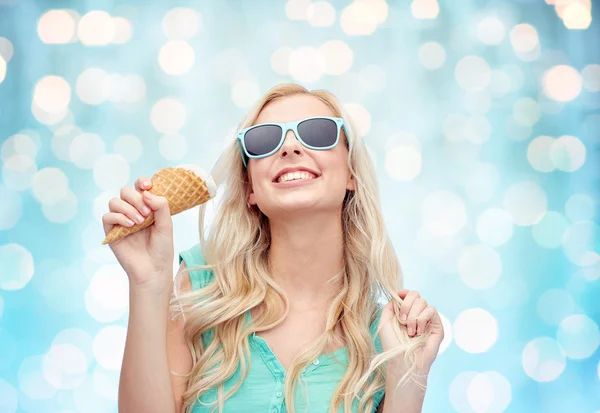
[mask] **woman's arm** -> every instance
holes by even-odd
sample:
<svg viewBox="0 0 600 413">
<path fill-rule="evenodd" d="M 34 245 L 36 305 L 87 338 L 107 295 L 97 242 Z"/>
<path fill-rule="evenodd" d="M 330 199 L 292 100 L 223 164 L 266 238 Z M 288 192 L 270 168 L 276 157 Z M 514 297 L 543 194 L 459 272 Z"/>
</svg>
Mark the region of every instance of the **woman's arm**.
<svg viewBox="0 0 600 413">
<path fill-rule="evenodd" d="M 193 362 L 189 347 L 185 339 L 183 327 L 183 320 L 179 317 L 175 320 L 169 320 L 168 324 L 167 339 L 167 344 L 168 362 L 171 370 L 170 375 L 174 396 L 176 409 L 176 413 L 181 413 L 183 405 L 182 395 L 187 388 L 188 382 L 187 377 L 181 377 L 178 375 L 187 375 L 192 369 Z M 181 292 L 189 291 L 192 289 L 189 277 L 187 273 L 182 280 L 180 288 Z M 185 264 L 182 260 L 180 271 L 186 268 Z"/>
<path fill-rule="evenodd" d="M 190 352 L 185 344 L 181 322 L 171 321 L 169 315 L 169 304 L 171 292 L 158 294 L 130 287 L 130 303 L 128 328 L 119 386 L 119 413 L 153 412 L 160 413 L 179 413 L 181 409 L 181 396 L 187 383 L 169 373 L 171 369 L 179 373 L 186 373 L 191 367 L 192 361 Z M 172 278 L 172 273 L 164 276 Z M 185 268 L 183 262 L 181 268 Z"/>
<path fill-rule="evenodd" d="M 381 409 L 381 413 L 421 413 L 425 395 L 424 389 L 411 381 L 410 384 L 400 387 L 394 395 L 394 388 L 400 377 L 395 375 L 395 373 L 398 369 L 391 371 L 388 368 L 388 377 L 386 383 L 386 395 L 381 402 L 377 412 Z M 394 399 L 390 398 L 393 393 Z M 421 384 L 426 385 L 426 381 Z M 390 395 L 388 401 L 388 395 Z"/>
</svg>

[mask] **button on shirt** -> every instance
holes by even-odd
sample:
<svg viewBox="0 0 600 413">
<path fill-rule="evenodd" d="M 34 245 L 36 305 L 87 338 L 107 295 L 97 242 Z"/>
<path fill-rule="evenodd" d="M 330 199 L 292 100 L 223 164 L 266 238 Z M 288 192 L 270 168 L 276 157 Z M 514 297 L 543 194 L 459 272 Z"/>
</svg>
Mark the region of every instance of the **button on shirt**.
<svg viewBox="0 0 600 413">
<path fill-rule="evenodd" d="M 251 334 L 249 338 L 250 352 L 250 367 L 248 375 L 239 388 L 224 404 L 224 412 L 286 413 L 283 384 L 286 372 L 276 356 L 262 337 Z M 347 351 L 345 347 L 330 353 L 322 355 L 301 372 L 300 381 L 306 384 L 298 383 L 294 394 L 295 412 L 327 413 L 335 390 L 345 373 L 348 363 Z M 205 264 L 198 243 L 190 249 L 179 254 L 179 263 L 183 260 L 188 268 Z M 201 403 L 196 402 L 193 408 L 193 413 L 209 413 L 216 406 L 211 403 L 217 400 L 217 389 L 213 388 L 200 397 Z M 210 283 L 214 276 L 211 270 L 188 271 L 193 289 L 203 288 Z M 235 374 L 223 383 L 226 392 L 242 379 L 239 367 Z M 378 352 L 382 351 L 380 342 L 376 330 L 381 312 L 379 312 L 377 318 L 371 326 L 371 331 Z M 202 339 L 206 347 L 213 337 L 213 329 L 203 333 Z M 384 395 L 384 389 L 375 395 L 375 404 L 373 410 L 374 412 Z M 253 323 L 249 310 L 246 315 L 247 324 Z M 353 405 L 353 412 L 357 412 L 358 400 Z M 308 398 L 304 397 L 305 387 Z"/>
</svg>

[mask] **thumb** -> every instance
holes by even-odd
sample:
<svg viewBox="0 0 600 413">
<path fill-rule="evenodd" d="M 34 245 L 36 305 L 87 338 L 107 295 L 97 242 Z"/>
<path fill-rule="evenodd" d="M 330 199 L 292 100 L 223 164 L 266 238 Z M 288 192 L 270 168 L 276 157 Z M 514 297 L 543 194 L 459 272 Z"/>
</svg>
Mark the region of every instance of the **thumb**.
<svg viewBox="0 0 600 413">
<path fill-rule="evenodd" d="M 172 220 L 169 205 L 167 199 L 162 196 L 158 196 L 148 191 L 143 191 L 143 198 L 144 200 L 152 210 L 154 214 L 154 225 L 159 232 L 166 235 L 172 230 Z"/>
</svg>

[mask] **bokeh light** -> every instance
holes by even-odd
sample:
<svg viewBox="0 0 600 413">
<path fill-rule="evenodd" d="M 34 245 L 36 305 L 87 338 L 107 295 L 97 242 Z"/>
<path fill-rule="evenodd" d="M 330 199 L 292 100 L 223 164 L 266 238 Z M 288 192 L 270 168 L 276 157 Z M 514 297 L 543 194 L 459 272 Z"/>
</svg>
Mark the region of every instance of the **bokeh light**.
<svg viewBox="0 0 600 413">
<path fill-rule="evenodd" d="M 104 84 L 108 75 L 105 71 L 99 68 L 88 68 L 79 75 L 77 79 L 76 88 L 77 94 L 84 103 L 95 105 L 99 104 L 105 101 L 104 90 Z"/>
<path fill-rule="evenodd" d="M 542 320 L 551 325 L 559 325 L 565 317 L 572 315 L 575 310 L 575 302 L 572 296 L 567 290 L 554 288 L 546 291 L 540 297 L 537 304 L 537 310 Z"/>
<path fill-rule="evenodd" d="M 458 271 L 461 279 L 468 287 L 478 290 L 487 289 L 493 287 L 497 282 L 502 272 L 502 264 L 500 256 L 495 250 L 488 246 L 484 245 L 474 245 L 465 248 L 458 259 Z"/>
<path fill-rule="evenodd" d="M 259 86 L 255 82 L 247 80 L 241 80 L 233 85 L 231 93 L 232 100 L 235 105 L 241 108 L 247 108 L 251 106 L 259 96 L 260 90 Z"/>
<path fill-rule="evenodd" d="M 358 103 L 348 103 L 344 104 L 344 108 L 347 112 L 354 123 L 357 129 L 355 131 L 360 136 L 364 136 L 368 134 L 371 127 L 371 116 L 368 110 L 362 105 Z"/>
<path fill-rule="evenodd" d="M 494 371 L 477 374 L 471 381 L 467 390 L 467 397 L 473 410 L 477 412 L 504 412 L 511 402 L 511 386 L 509 382 L 504 376 L 499 373 Z"/>
<path fill-rule="evenodd" d="M 565 212 L 567 217 L 572 221 L 580 221 L 593 220 L 595 213 L 595 204 L 593 199 L 588 195 L 584 193 L 577 193 L 570 196 L 567 201 L 565 205 Z"/>
<path fill-rule="evenodd" d="M 106 145 L 101 136 L 91 133 L 82 133 L 74 137 L 69 146 L 69 159 L 78 167 L 84 169 L 92 169 L 99 158 L 104 155 Z"/>
<path fill-rule="evenodd" d="M 486 16 L 478 22 L 477 27 L 477 36 L 482 43 L 489 45 L 497 45 L 501 43 L 504 39 L 506 35 L 506 29 L 505 25 L 499 17 L 495 16 Z"/>
<path fill-rule="evenodd" d="M 340 75 L 346 73 L 351 68 L 353 61 L 353 52 L 346 42 L 336 40 L 332 40 L 325 43 L 320 47 L 319 51 L 322 57 L 323 71 L 325 74 L 332 75 Z"/>
<path fill-rule="evenodd" d="M 490 208 L 481 213 L 477 219 L 476 226 L 477 235 L 482 242 L 491 246 L 499 246 L 504 244 L 509 241 L 513 233 L 513 224 L 511 215 L 505 210 L 497 208 Z"/>
<path fill-rule="evenodd" d="M 527 152 L 527 157 L 529 162 L 534 169 L 540 172 L 550 172 L 554 170 L 555 166 L 550 156 L 551 149 L 555 142 L 554 138 L 547 136 L 539 136 L 530 141 Z"/>
<path fill-rule="evenodd" d="M 489 201 L 493 196 L 496 189 L 500 181 L 500 175 L 498 169 L 493 164 L 486 162 L 478 162 L 472 165 L 464 183 L 465 189 L 468 196 L 471 201 L 480 203 Z"/>
<path fill-rule="evenodd" d="M 85 294 L 85 303 L 88 313 L 97 320 L 104 323 L 116 321 L 122 318 L 126 313 L 128 309 L 128 299 L 129 287 L 126 275 L 121 267 L 113 264 L 101 267 L 95 273 Z"/>
<path fill-rule="evenodd" d="M 434 19 L 438 16 L 439 12 L 439 6 L 436 0 L 412 0 L 411 7 L 412 13 L 415 18 L 420 19 Z"/>
<path fill-rule="evenodd" d="M 70 86 L 66 80 L 59 76 L 46 76 L 39 81 L 35 87 L 33 101 L 38 108 L 49 113 L 55 113 L 63 111 L 68 107 L 71 97 L 71 90 Z"/>
<path fill-rule="evenodd" d="M 400 145 L 387 152 L 386 157 L 386 169 L 391 177 L 399 181 L 409 181 L 418 176 L 421 171 L 422 165 L 422 157 L 419 149 L 408 145 Z"/>
<path fill-rule="evenodd" d="M 461 59 L 457 64 L 455 70 L 455 75 L 457 83 L 464 89 L 468 91 L 478 91 L 483 89 L 490 83 L 491 77 L 491 69 L 488 63 L 482 57 L 474 55 L 470 55 Z"/>
<path fill-rule="evenodd" d="M 14 243 L 0 245 L 0 262 L 2 262 L 2 267 L 0 273 L 0 289 L 9 291 L 21 289 L 27 285 L 33 276 L 34 270 L 34 262 L 30 251 L 18 244 Z"/>
<path fill-rule="evenodd" d="M 114 325 L 112 326 L 108 326 L 99 331 L 93 342 L 93 349 L 95 357 L 99 364 L 104 368 L 110 370 L 119 370 L 121 366 L 124 351 L 126 332 L 126 328 L 119 325 Z"/>
<path fill-rule="evenodd" d="M 8 39 L 4 37 L 0 37 L 0 56 L 5 63 L 9 63 L 12 58 L 14 53 L 14 47 L 11 41 Z"/>
<path fill-rule="evenodd" d="M 489 350 L 496 342 L 498 335 L 498 327 L 496 319 L 490 313 L 483 309 L 479 308 L 463 310 L 457 317 L 453 323 L 454 341 L 461 349 L 469 353 L 483 353 Z"/>
<path fill-rule="evenodd" d="M 46 380 L 43 370 L 43 366 L 45 358 L 43 355 L 33 355 L 23 360 L 19 367 L 17 377 L 20 389 L 24 395 L 33 400 L 39 400 L 50 399 L 56 394 L 57 390 L 55 387 Z"/>
<path fill-rule="evenodd" d="M 586 149 L 583 143 L 577 138 L 573 136 L 561 136 L 551 145 L 549 156 L 556 168 L 566 172 L 573 172 L 579 169 L 585 163 L 586 155 Z"/>
<path fill-rule="evenodd" d="M 540 111 L 539 106 L 536 100 L 529 98 L 521 98 L 514 104 L 513 109 L 513 116 L 517 122 L 525 126 L 532 126 L 537 123 L 540 117 Z"/>
<path fill-rule="evenodd" d="M 61 169 L 53 167 L 49 167 L 39 170 L 34 176 L 32 186 L 33 194 L 37 201 L 43 204 L 51 205 L 55 204 L 67 196 L 69 189 L 69 185 L 68 178 Z"/>
<path fill-rule="evenodd" d="M 172 98 L 163 98 L 155 103 L 152 108 L 150 118 L 152 125 L 158 132 L 165 133 L 175 133 L 184 126 L 187 120 L 187 111 L 184 105 L 176 99 Z"/>
<path fill-rule="evenodd" d="M 542 77 L 542 84 L 544 92 L 550 99 L 560 102 L 567 102 L 576 98 L 580 93 L 582 89 L 582 79 L 580 73 L 572 67 L 567 65 L 557 65 L 547 70 Z"/>
<path fill-rule="evenodd" d="M 2 203 L 0 203 L 0 230 L 7 230 L 13 228 L 20 220 L 23 214 L 23 204 L 22 199 L 19 194 L 11 190 L 0 184 L 0 198 L 2 199 Z"/>
<path fill-rule="evenodd" d="M 7 66 L 6 62 L 2 56 L 0 56 L 0 82 L 1 84 L 4 80 L 6 76 Z"/>
<path fill-rule="evenodd" d="M 547 211 L 539 222 L 533 225 L 532 230 L 532 234 L 535 241 L 542 247 L 550 249 L 555 249 L 561 247 L 563 238 L 566 231 L 570 224 L 567 218 L 560 213 L 555 211 Z"/>
<path fill-rule="evenodd" d="M 323 76 L 323 69 L 322 56 L 318 48 L 307 46 L 303 46 L 290 52 L 288 69 L 290 74 L 296 81 L 310 83 L 317 81 Z"/>
<path fill-rule="evenodd" d="M 34 160 L 30 157 L 26 155 L 14 155 L 6 159 L 2 168 L 2 175 L 3 181 L 7 188 L 16 191 L 23 191 L 31 187 L 35 175 L 37 171 L 37 166 Z"/>
<path fill-rule="evenodd" d="M 540 382 L 548 382 L 557 379 L 563 372 L 566 366 L 566 359 L 564 350 L 557 341 L 549 337 L 540 337 L 529 342 L 525 347 L 522 353 L 522 366 L 526 374 L 534 380 Z"/>
<path fill-rule="evenodd" d="M 591 6 L 590 2 L 590 7 L 586 7 L 586 6 L 577 1 L 573 1 L 568 4 L 562 13 L 563 22 L 566 28 L 573 30 L 583 30 L 587 29 L 590 25 L 592 21 Z"/>
<path fill-rule="evenodd" d="M 384 89 L 387 82 L 387 76 L 386 72 L 382 67 L 375 64 L 369 64 L 361 69 L 360 73 L 361 81 L 361 85 L 364 90 L 370 92 L 380 92 Z"/>
<path fill-rule="evenodd" d="M 421 214 L 424 224 L 428 231 L 435 235 L 442 236 L 454 235 L 464 227 L 467 221 L 467 213 L 464 202 L 458 195 L 448 191 L 438 191 L 430 194 L 425 199 L 421 208 Z"/>
<path fill-rule="evenodd" d="M 94 163 L 93 174 L 95 184 L 101 189 L 106 190 L 116 190 L 124 186 L 129 182 L 130 176 L 130 167 L 126 159 L 120 155 L 116 154 L 108 154 L 102 156 Z"/>
<path fill-rule="evenodd" d="M 294 20 L 306 20 L 308 15 L 308 10 L 312 3 L 311 0 L 288 0 L 285 5 L 285 9 L 286 15 L 289 19 Z"/>
<path fill-rule="evenodd" d="M 341 28 L 345 34 L 351 36 L 370 35 L 374 33 L 378 26 L 386 21 L 388 16 L 388 3 L 384 0 L 374 0 L 367 3 L 360 0 L 355 0 L 343 9 L 340 19 Z M 302 0 L 296 2 L 299 4 Z"/>
<path fill-rule="evenodd" d="M 174 40 L 165 44 L 160 50 L 158 58 L 160 67 L 168 74 L 173 75 L 183 75 L 190 71 L 195 62 L 195 53 L 193 49 L 186 41 L 180 40 Z"/>
<path fill-rule="evenodd" d="M 72 389 L 78 387 L 86 378 L 89 362 L 84 353 L 75 345 L 66 343 L 53 345 L 44 357 L 42 364 L 42 370 L 45 380 L 57 389 Z"/>
<path fill-rule="evenodd" d="M 504 195 L 503 202 L 503 207 L 511 214 L 513 221 L 516 225 L 525 226 L 532 225 L 540 221 L 546 212 L 547 208 L 547 196 L 543 189 L 534 182 L 527 181 L 516 183 L 510 186 Z"/>
<path fill-rule="evenodd" d="M 331 27 L 335 23 L 336 11 L 333 5 L 326 1 L 318 1 L 314 2 L 310 2 L 310 3 L 306 11 L 306 17 L 309 24 L 316 27 Z"/>
<path fill-rule="evenodd" d="M 190 8 L 178 7 L 170 10 L 166 13 L 162 21 L 162 29 L 166 37 L 171 40 L 187 40 L 193 37 L 198 31 L 202 23 L 202 16 L 198 11 Z"/>
<path fill-rule="evenodd" d="M 2 412 L 11 413 L 16 413 L 18 406 L 18 397 L 17 392 L 13 386 L 8 382 L 0 378 L 0 408 Z"/>
<path fill-rule="evenodd" d="M 481 90 L 483 91 L 466 92 L 463 100 L 463 104 L 466 110 L 473 114 L 478 115 L 483 115 L 487 113 L 490 109 L 492 104 L 492 99 L 490 93 L 485 90 Z"/>
<path fill-rule="evenodd" d="M 118 44 L 124 44 L 131 40 L 133 33 L 133 27 L 132 23 L 128 19 L 121 17 L 115 17 L 114 19 L 115 31 L 114 36 L 111 43 Z"/>
<path fill-rule="evenodd" d="M 600 334 L 598 326 L 591 318 L 583 314 L 576 314 L 566 317 L 560 324 L 557 331 L 557 339 L 564 350 L 567 357 L 574 359 L 583 359 L 591 356 L 596 350 L 600 343 Z"/>
<path fill-rule="evenodd" d="M 594 221 L 577 221 L 568 227 L 562 239 L 563 247 L 565 254 L 570 261 L 575 264 L 581 266 L 590 266 L 595 264 L 600 261 L 600 255 L 597 247 L 600 240 L 600 228 Z"/>
<path fill-rule="evenodd" d="M 71 10 L 64 10 L 56 9 L 54 10 L 49 10 L 40 17 L 37 27 L 37 31 L 41 41 L 47 44 L 63 44 L 72 42 L 75 38 L 77 21 L 76 20 L 77 14 Z"/>
<path fill-rule="evenodd" d="M 184 136 L 175 134 L 171 135 L 165 135 L 160 138 L 159 143 L 159 151 L 164 158 L 171 161 L 181 160 L 185 155 L 188 148 L 187 141 Z"/>
<path fill-rule="evenodd" d="M 78 201 L 77 197 L 70 189 L 60 200 L 55 203 L 42 205 L 42 212 L 46 219 L 50 222 L 62 224 L 69 222 L 76 216 L 78 209 Z"/>
<path fill-rule="evenodd" d="M 116 25 L 114 20 L 110 14 L 101 10 L 92 10 L 82 16 L 78 23 L 77 33 L 81 43 L 87 46 L 106 46 L 112 42 L 116 31 Z"/>
<path fill-rule="evenodd" d="M 582 83 L 584 88 L 591 92 L 600 92 L 600 64 L 591 64 L 585 66 L 581 72 L 582 78 Z"/>
<path fill-rule="evenodd" d="M 444 47 L 440 44 L 436 42 L 427 42 L 420 46 L 419 53 L 419 62 L 426 68 L 432 70 L 439 69 L 444 63 L 446 59 L 446 53 Z"/>
<path fill-rule="evenodd" d="M 132 134 L 125 134 L 119 136 L 113 145 L 114 151 L 119 154 L 124 158 L 130 163 L 137 161 L 143 154 L 143 145 L 140 139 L 136 136 Z"/>
</svg>

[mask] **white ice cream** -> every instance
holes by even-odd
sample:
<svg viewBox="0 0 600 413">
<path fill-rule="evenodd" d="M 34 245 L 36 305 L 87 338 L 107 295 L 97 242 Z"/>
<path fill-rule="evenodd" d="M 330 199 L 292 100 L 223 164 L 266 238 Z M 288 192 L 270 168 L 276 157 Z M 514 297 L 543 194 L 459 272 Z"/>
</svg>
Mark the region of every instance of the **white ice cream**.
<svg viewBox="0 0 600 413">
<path fill-rule="evenodd" d="M 197 165 L 193 164 L 186 164 L 184 165 L 178 165 L 177 168 L 183 168 L 189 170 L 193 172 L 204 181 L 207 185 L 210 197 L 213 198 L 217 195 L 217 186 L 212 176 L 206 171 Z"/>
</svg>

